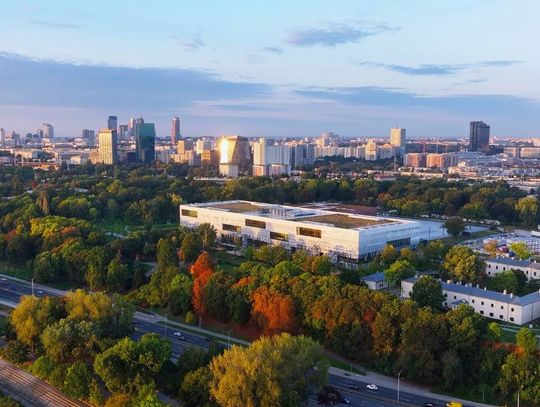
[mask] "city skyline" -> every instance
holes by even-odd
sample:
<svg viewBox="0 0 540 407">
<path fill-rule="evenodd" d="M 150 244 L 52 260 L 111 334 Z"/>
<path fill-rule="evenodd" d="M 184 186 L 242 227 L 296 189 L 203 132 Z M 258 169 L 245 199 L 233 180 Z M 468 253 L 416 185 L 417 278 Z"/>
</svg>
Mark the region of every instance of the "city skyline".
<svg viewBox="0 0 540 407">
<path fill-rule="evenodd" d="M 30 3 L 4 5 L 0 62 L 0 126 L 9 131 L 32 131 L 45 121 L 54 124 L 57 136 L 78 136 L 83 128 L 104 128 L 103 118 L 114 113 L 123 124 L 132 116 L 142 116 L 155 123 L 159 137 L 170 133 L 171 116 L 180 116 L 185 137 L 237 134 L 248 137 L 307 137 L 330 129 L 345 137 L 383 137 L 396 122 L 408 129 L 410 137 L 468 137 L 470 121 L 481 120 L 491 123 L 493 136 L 538 137 L 534 119 L 540 114 L 540 92 L 529 84 L 538 82 L 538 55 L 530 52 L 527 40 L 539 32 L 534 16 L 540 11 L 538 2 L 439 2 L 414 1 L 414 6 L 383 2 L 346 2 L 338 9 L 322 2 L 243 5 L 240 1 L 210 6 L 164 2 L 159 9 L 140 2 L 134 7 L 122 1 L 106 5 L 99 1 L 91 6 Z M 103 24 L 112 14 L 129 21 L 144 17 L 148 25 L 136 31 Z M 510 32 L 500 28 L 517 16 L 521 23 Z M 475 27 L 473 35 L 462 27 Z M 90 30 L 98 24 L 101 30 Z"/>
</svg>

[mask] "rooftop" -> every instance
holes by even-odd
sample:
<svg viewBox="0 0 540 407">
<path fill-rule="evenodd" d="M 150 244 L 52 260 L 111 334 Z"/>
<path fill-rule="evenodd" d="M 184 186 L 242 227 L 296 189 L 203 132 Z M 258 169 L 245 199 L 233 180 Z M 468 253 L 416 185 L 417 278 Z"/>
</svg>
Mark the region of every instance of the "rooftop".
<svg viewBox="0 0 540 407">
<path fill-rule="evenodd" d="M 540 292 L 536 291 L 530 294 L 521 297 L 514 295 L 489 290 L 470 284 L 455 283 L 442 281 L 441 284 L 443 291 L 454 292 L 466 295 L 510 304 L 525 305 L 539 301 L 540 301 Z M 418 277 L 413 277 L 402 281 L 410 282 L 414 284 L 417 281 Z"/>
<path fill-rule="evenodd" d="M 492 263 L 511 266 L 522 267 L 530 267 L 536 269 L 540 269 L 540 263 L 529 261 L 531 260 L 518 260 L 513 258 L 505 257 L 497 257 L 493 258 L 486 259 L 486 263 Z"/>
<path fill-rule="evenodd" d="M 395 222 L 392 220 L 380 218 L 353 217 L 345 214 L 337 213 L 332 214 L 327 214 L 304 217 L 296 220 L 301 221 L 305 221 L 329 224 L 339 228 L 349 229 L 383 224 L 388 223 L 393 223 Z"/>
<path fill-rule="evenodd" d="M 385 273 L 383 272 L 379 272 L 377 273 L 371 274 L 363 277 L 362 279 L 363 281 L 376 282 L 381 282 L 385 281 Z"/>
</svg>

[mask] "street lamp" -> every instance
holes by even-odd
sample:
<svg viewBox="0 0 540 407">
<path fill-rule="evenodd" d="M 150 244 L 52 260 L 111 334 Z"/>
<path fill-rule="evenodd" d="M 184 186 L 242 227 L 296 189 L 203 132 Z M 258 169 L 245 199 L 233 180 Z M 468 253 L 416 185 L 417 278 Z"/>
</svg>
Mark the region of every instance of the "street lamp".
<svg viewBox="0 0 540 407">
<path fill-rule="evenodd" d="M 230 334 L 232 331 L 232 329 L 231 329 L 227 331 L 227 346 L 229 350 L 230 347 Z"/>
<path fill-rule="evenodd" d="M 32 278 L 31 281 L 31 286 L 32 296 L 34 296 L 34 278 Z"/>
<path fill-rule="evenodd" d="M 400 397 L 400 376 L 402 372 L 402 370 L 400 370 L 397 376 L 397 403 L 399 403 Z"/>
</svg>

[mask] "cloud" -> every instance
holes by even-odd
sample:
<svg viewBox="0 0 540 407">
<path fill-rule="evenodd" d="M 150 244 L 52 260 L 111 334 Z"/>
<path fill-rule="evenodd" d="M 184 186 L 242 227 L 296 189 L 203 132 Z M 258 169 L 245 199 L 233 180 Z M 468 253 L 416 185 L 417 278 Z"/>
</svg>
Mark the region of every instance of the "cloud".
<svg viewBox="0 0 540 407">
<path fill-rule="evenodd" d="M 254 54 L 249 54 L 247 55 L 246 56 L 246 61 L 253 64 L 262 64 L 266 61 L 265 57 L 260 55 Z"/>
<path fill-rule="evenodd" d="M 467 94 L 434 96 L 417 94 L 400 89 L 368 86 L 364 87 L 320 88 L 305 89 L 296 91 L 300 95 L 311 98 L 325 100 L 329 100 L 349 105 L 362 106 L 398 107 L 405 110 L 410 109 L 437 110 L 468 115 L 480 114 L 493 115 L 519 115 L 536 114 L 540 113 L 540 104 L 532 99 L 510 95 L 471 95 Z"/>
<path fill-rule="evenodd" d="M 475 63 L 457 64 L 425 64 L 414 67 L 402 65 L 386 64 L 375 62 L 361 62 L 359 65 L 381 68 L 407 75 L 424 76 L 442 76 L 453 75 L 461 71 L 474 68 L 505 67 L 521 63 L 521 61 L 509 60 L 500 60 L 496 61 L 484 61 Z"/>
<path fill-rule="evenodd" d="M 42 20 L 31 20 L 30 23 L 50 28 L 61 29 L 78 29 L 82 28 L 82 27 L 76 24 L 66 23 L 61 23 Z"/>
<path fill-rule="evenodd" d="M 281 48 L 269 46 L 270 47 L 264 47 L 262 50 L 265 52 L 277 54 L 279 54 L 283 53 L 283 49 Z"/>
<path fill-rule="evenodd" d="M 0 54 L 0 105 L 20 105 L 52 107 L 66 107 L 96 109 L 115 109 L 132 110 L 139 112 L 178 108 L 191 105 L 194 101 L 207 100 L 234 100 L 265 95 L 270 89 L 267 85 L 248 82 L 235 82 L 222 79 L 218 75 L 205 71 L 188 69 L 144 68 L 78 64 L 48 60 L 39 60 L 11 54 Z M 43 97 L 35 98 L 36 88 Z"/>
<path fill-rule="evenodd" d="M 206 44 L 201 38 L 198 34 L 190 37 L 180 38 L 176 38 L 177 43 L 183 50 L 188 51 L 195 51 L 207 45 Z"/>
<path fill-rule="evenodd" d="M 356 23 L 331 23 L 323 27 L 300 29 L 293 32 L 286 38 L 286 43 L 293 46 L 304 47 L 317 46 L 317 45 L 329 47 L 349 43 L 355 43 L 367 37 L 394 29 L 382 24 Z"/>
</svg>

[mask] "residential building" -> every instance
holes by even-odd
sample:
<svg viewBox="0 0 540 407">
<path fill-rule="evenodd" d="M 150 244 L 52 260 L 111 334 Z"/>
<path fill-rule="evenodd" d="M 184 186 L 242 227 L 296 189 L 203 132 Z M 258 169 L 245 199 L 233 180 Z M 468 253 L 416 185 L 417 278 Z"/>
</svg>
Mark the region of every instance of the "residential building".
<svg viewBox="0 0 540 407">
<path fill-rule="evenodd" d="M 81 136 L 84 141 L 90 146 L 94 146 L 95 144 L 95 134 L 94 130 L 84 129 L 83 129 L 81 133 Z"/>
<path fill-rule="evenodd" d="M 180 205 L 180 225 L 188 227 L 195 227 L 204 223 L 209 223 L 214 226 L 218 235 L 225 244 L 234 242 L 237 238 L 241 238 L 245 244 L 279 244 L 290 250 L 303 249 L 315 254 L 326 254 L 336 263 L 351 267 L 356 266 L 360 259 L 368 258 L 377 254 L 388 244 L 398 247 L 418 244 L 420 227 L 417 222 L 408 220 L 349 214 L 312 208 L 305 208 L 237 200 L 185 205 Z"/>
<path fill-rule="evenodd" d="M 180 119 L 176 116 L 172 118 L 171 135 L 171 145 L 176 146 L 177 141 L 181 138 L 180 131 Z"/>
<path fill-rule="evenodd" d="M 446 169 L 450 167 L 456 166 L 458 162 L 458 158 L 457 154 L 453 153 L 443 153 L 439 154 L 428 154 L 426 158 L 426 167 L 431 168 Z"/>
<path fill-rule="evenodd" d="M 396 147 L 400 153 L 400 154 L 404 153 L 405 149 L 406 141 L 406 129 L 400 128 L 392 128 L 390 134 L 390 144 L 394 147 Z"/>
<path fill-rule="evenodd" d="M 2 128 L 0 128 L 0 145 L 1 147 L 5 147 L 6 145 L 6 141 L 5 130 Z"/>
<path fill-rule="evenodd" d="M 470 137 L 469 150 L 474 152 L 486 150 L 489 146 L 490 140 L 490 126 L 482 121 L 470 121 Z"/>
<path fill-rule="evenodd" d="M 101 129 L 98 134 L 99 151 L 98 162 L 109 165 L 113 165 L 117 163 L 117 131 L 110 129 Z"/>
<path fill-rule="evenodd" d="M 404 155 L 404 167 L 421 168 L 425 168 L 427 165 L 427 154 L 425 153 L 409 153 Z"/>
<path fill-rule="evenodd" d="M 156 139 L 155 125 L 152 123 L 144 123 L 144 120 L 140 117 L 135 124 L 134 130 L 134 134 L 136 146 L 137 161 L 143 163 L 151 163 L 155 161 L 155 137 Z"/>
<path fill-rule="evenodd" d="M 251 160 L 251 155 L 248 138 L 233 135 L 231 136 L 222 136 L 218 143 L 218 149 L 220 153 L 220 162 L 219 171 L 222 176 L 233 178 L 238 177 L 240 171 L 247 170 Z"/>
<path fill-rule="evenodd" d="M 368 288 L 375 291 L 378 290 L 383 290 L 388 288 L 389 286 L 385 279 L 385 273 L 383 272 L 379 272 L 377 273 L 371 274 L 361 278 L 361 282 L 362 281 L 366 284 Z"/>
<path fill-rule="evenodd" d="M 522 297 L 517 296 L 512 293 L 492 291 L 469 284 L 454 283 L 449 280 L 447 282 L 441 281 L 442 291 L 445 298 L 442 304 L 446 307 L 452 309 L 456 308 L 462 304 L 470 305 L 477 313 L 485 317 L 502 321 L 509 322 L 520 325 L 528 323 L 540 317 L 540 292 L 536 291 Z M 406 279 L 401 282 L 401 296 L 409 299 L 414 285 L 419 277 L 415 277 Z"/>
<path fill-rule="evenodd" d="M 521 270 L 526 275 L 528 280 L 535 280 L 540 279 L 540 263 L 527 260 L 520 260 L 504 257 L 496 257 L 494 258 L 490 258 L 485 261 L 486 267 L 486 274 L 491 277 L 503 272 L 513 270 Z"/>
</svg>

